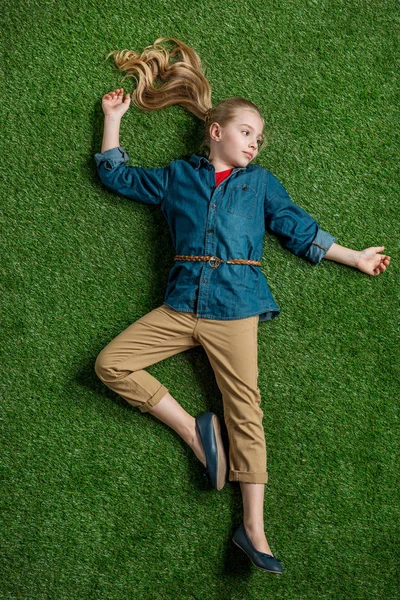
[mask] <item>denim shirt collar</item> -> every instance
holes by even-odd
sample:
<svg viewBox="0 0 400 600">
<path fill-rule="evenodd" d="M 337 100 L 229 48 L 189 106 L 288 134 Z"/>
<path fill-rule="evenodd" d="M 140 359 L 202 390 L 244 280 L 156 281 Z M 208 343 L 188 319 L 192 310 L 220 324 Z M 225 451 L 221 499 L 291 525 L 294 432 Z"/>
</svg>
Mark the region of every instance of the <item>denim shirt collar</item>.
<svg viewBox="0 0 400 600">
<path fill-rule="evenodd" d="M 205 156 L 196 154 L 192 154 L 189 159 L 189 162 L 194 165 L 195 169 L 199 170 L 201 166 L 205 166 L 205 167 L 210 169 L 211 171 L 212 164 Z M 241 170 L 245 171 L 248 167 L 235 167 L 234 169 L 233 167 L 233 172 L 239 171 Z"/>
</svg>

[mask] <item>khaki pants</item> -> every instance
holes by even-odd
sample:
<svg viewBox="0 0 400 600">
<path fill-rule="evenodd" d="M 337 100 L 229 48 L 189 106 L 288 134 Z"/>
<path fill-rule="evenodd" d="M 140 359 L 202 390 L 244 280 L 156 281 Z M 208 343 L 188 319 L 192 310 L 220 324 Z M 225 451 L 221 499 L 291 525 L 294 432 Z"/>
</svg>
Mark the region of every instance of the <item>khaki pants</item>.
<svg viewBox="0 0 400 600">
<path fill-rule="evenodd" d="M 169 390 L 144 369 L 149 366 L 178 353 L 200 345 L 204 348 L 213 369 L 223 402 L 224 417 L 229 439 L 229 480 L 256 483 L 266 483 L 268 479 L 266 468 L 266 446 L 262 422 L 263 412 L 260 407 L 261 398 L 258 386 L 257 338 L 259 315 L 237 320 L 215 320 L 196 317 L 194 313 L 186 313 L 175 310 L 163 304 L 137 320 L 107 345 L 98 355 L 95 366 L 96 373 L 105 384 L 142 412 L 147 412 L 164 397 Z"/>
</svg>

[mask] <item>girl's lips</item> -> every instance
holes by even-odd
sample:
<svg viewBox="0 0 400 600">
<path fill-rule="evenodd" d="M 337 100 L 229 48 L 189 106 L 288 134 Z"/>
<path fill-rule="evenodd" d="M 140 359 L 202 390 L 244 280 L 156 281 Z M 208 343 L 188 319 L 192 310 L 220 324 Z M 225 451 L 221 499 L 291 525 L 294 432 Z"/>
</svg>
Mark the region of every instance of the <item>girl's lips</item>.
<svg viewBox="0 0 400 600">
<path fill-rule="evenodd" d="M 253 158 L 253 155 L 247 152 L 243 152 L 251 159 Z"/>
</svg>

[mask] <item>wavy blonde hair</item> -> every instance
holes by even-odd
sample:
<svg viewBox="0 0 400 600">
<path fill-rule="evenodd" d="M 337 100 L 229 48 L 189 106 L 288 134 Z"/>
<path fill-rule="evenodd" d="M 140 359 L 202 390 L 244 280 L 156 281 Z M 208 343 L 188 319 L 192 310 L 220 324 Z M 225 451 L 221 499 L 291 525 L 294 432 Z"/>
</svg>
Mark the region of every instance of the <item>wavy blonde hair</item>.
<svg viewBox="0 0 400 600">
<path fill-rule="evenodd" d="M 119 71 L 127 73 L 126 77 L 131 77 L 137 80 L 137 87 L 132 93 L 132 102 L 139 108 L 146 111 L 158 110 L 176 104 L 183 106 L 198 118 L 205 122 L 205 128 L 202 147 L 210 149 L 210 125 L 216 121 L 222 127 L 226 126 L 235 116 L 239 109 L 249 109 L 257 113 L 265 126 L 265 122 L 258 107 L 252 102 L 241 97 L 232 97 L 222 101 L 213 108 L 211 100 L 211 87 L 203 71 L 200 58 L 194 49 L 174 37 L 160 37 L 151 45 L 146 47 L 141 54 L 128 50 L 114 51 L 107 55 L 106 59 L 113 55 L 116 67 Z M 172 42 L 174 46 L 171 51 L 160 44 L 164 42 Z M 266 144 L 263 140 L 260 151 Z"/>
</svg>

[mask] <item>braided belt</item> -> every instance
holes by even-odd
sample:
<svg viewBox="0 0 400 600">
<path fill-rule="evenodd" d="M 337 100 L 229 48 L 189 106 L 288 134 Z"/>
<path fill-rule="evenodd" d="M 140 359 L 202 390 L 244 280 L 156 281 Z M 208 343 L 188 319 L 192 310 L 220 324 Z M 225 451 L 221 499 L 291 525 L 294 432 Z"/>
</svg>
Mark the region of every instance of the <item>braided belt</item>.
<svg viewBox="0 0 400 600">
<path fill-rule="evenodd" d="M 212 268 L 217 268 L 221 263 L 234 264 L 247 264 L 255 266 L 261 266 L 261 261 L 241 259 L 234 259 L 225 261 L 215 256 L 209 256 L 211 255 L 204 256 L 182 255 L 177 255 L 174 257 L 174 261 L 194 261 L 198 262 L 203 261 L 208 261 Z M 212 261 L 216 264 L 211 264 Z"/>
</svg>

